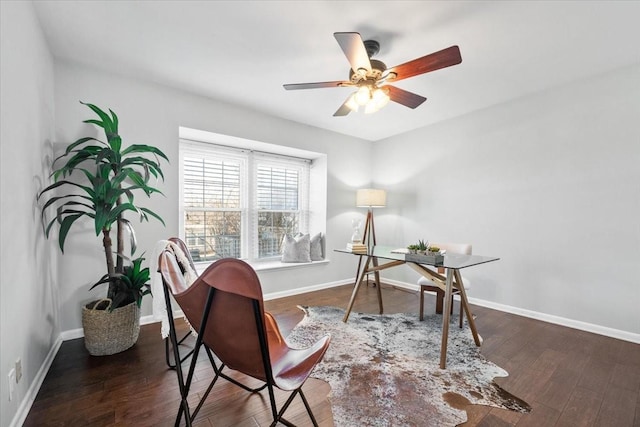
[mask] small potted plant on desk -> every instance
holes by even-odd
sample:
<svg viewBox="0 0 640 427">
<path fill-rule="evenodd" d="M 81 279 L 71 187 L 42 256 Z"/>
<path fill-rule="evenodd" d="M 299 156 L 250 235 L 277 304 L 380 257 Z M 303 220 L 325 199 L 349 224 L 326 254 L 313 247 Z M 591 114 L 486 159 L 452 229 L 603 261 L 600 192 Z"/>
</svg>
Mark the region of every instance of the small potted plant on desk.
<svg viewBox="0 0 640 427">
<path fill-rule="evenodd" d="M 54 195 L 45 201 L 42 210 L 43 228 L 48 239 L 54 225 L 58 224 L 58 240 L 60 248 L 64 254 L 64 244 L 70 228 L 81 218 L 90 218 L 94 224 L 96 236 L 101 234 L 106 263 L 106 273 L 91 288 L 101 284 L 108 284 L 107 297 L 103 300 L 94 301 L 84 306 L 82 316 L 86 347 L 91 355 L 107 355 L 124 351 L 136 343 L 139 332 L 140 306 L 144 295 L 149 294 L 149 268 L 142 268 L 143 257 L 132 259 L 137 247 L 132 224 L 123 216 L 126 211 L 136 212 L 141 221 L 148 221 L 150 216 L 164 223 L 161 217 L 149 209 L 139 206 L 134 198 L 136 193 L 143 193 L 148 197 L 160 191 L 150 185 L 151 177 L 164 179 L 159 159 L 169 160 L 157 147 L 136 144 L 123 148 L 121 138 L 118 133 L 118 117 L 110 109 L 108 114 L 95 105 L 82 103 L 91 109 L 99 118 L 84 120 L 103 129 L 106 141 L 91 137 L 83 137 L 68 146 L 64 154 L 55 159 L 52 166 L 54 182 L 38 194 L 38 200 L 44 200 L 45 195 Z M 125 255 L 124 230 L 130 234 L 130 256 Z M 116 250 L 114 255 L 111 232 L 115 225 L 116 231 Z M 46 222 L 45 215 L 48 210 L 54 210 L 53 218 Z M 56 164 L 64 160 L 64 164 L 56 168 Z M 70 179 L 75 171 L 75 180 Z"/>
<path fill-rule="evenodd" d="M 408 252 L 405 256 L 405 260 L 418 263 L 422 263 L 432 265 L 440 265 L 444 262 L 444 257 L 439 248 L 434 246 L 431 246 L 428 241 L 419 240 L 417 244 L 412 244 L 407 246 Z"/>
</svg>

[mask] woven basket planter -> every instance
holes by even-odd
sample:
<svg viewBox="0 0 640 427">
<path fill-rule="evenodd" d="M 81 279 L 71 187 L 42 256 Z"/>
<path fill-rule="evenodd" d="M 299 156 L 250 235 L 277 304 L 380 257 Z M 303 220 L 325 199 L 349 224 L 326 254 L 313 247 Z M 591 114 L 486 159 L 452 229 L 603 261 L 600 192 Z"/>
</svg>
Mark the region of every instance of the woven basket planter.
<svg viewBox="0 0 640 427">
<path fill-rule="evenodd" d="M 89 353 L 94 356 L 110 355 L 121 352 L 133 346 L 137 341 L 140 329 L 140 310 L 135 302 L 123 307 L 116 308 L 112 311 L 107 310 L 111 304 L 111 299 L 104 299 L 90 302 L 82 308 L 82 318 L 84 333 L 85 346 Z"/>
</svg>

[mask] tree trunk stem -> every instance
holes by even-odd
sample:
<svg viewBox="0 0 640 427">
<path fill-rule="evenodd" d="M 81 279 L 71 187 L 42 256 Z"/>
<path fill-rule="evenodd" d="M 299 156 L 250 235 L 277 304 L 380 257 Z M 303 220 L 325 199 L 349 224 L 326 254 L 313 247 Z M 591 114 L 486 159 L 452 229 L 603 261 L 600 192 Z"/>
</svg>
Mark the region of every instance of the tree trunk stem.
<svg viewBox="0 0 640 427">
<path fill-rule="evenodd" d="M 112 276 L 115 272 L 115 268 L 112 252 L 112 241 L 110 235 L 110 230 L 103 229 L 103 245 L 105 253 L 106 260 L 107 266 L 107 273 Z M 110 281 L 107 296 L 108 298 L 113 299 L 115 295 L 115 283 L 111 282 Z"/>
</svg>

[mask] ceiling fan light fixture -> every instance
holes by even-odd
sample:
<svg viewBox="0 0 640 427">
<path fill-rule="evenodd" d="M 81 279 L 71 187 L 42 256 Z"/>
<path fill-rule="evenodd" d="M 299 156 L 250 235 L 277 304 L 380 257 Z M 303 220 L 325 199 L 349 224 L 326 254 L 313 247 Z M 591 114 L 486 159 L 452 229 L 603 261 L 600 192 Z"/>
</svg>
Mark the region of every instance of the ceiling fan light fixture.
<svg viewBox="0 0 640 427">
<path fill-rule="evenodd" d="M 378 111 L 385 106 L 389 102 L 388 89 L 384 88 L 375 88 L 372 93 L 371 98 L 365 107 L 365 114 L 370 114 Z"/>
<path fill-rule="evenodd" d="M 371 98 L 371 92 L 369 87 L 367 86 L 361 86 L 354 94 L 353 96 L 355 101 L 358 105 L 363 106 L 367 104 Z"/>
<path fill-rule="evenodd" d="M 365 107 L 364 113 L 367 114 L 369 114 L 377 112 L 380 108 L 375 102 L 369 102 Z"/>
<path fill-rule="evenodd" d="M 373 92 L 371 102 L 373 102 L 380 106 L 378 107 L 380 108 L 384 107 L 389 101 L 390 98 L 388 94 L 388 88 L 376 88 Z"/>
<path fill-rule="evenodd" d="M 345 104 L 349 109 L 355 112 L 357 112 L 359 108 L 359 104 L 357 103 L 355 99 L 355 94 L 357 93 L 353 93 L 348 99 Z"/>
</svg>

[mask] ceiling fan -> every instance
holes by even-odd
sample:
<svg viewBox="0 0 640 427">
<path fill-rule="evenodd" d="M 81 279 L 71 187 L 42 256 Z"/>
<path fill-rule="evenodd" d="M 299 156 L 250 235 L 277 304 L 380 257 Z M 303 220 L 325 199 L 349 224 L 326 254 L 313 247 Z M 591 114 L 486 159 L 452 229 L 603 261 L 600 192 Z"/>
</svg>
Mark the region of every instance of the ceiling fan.
<svg viewBox="0 0 640 427">
<path fill-rule="evenodd" d="M 390 100 L 413 109 L 422 104 L 427 98 L 393 86 L 389 84 L 400 80 L 459 64 L 462 60 L 458 46 L 453 46 L 393 67 L 389 68 L 382 62 L 371 58 L 379 52 L 380 44 L 374 40 L 363 40 L 358 32 L 335 32 L 334 36 L 347 58 L 351 66 L 348 81 L 336 81 L 309 83 L 289 84 L 283 85 L 286 90 L 292 90 L 335 87 L 354 87 L 358 89 L 346 99 L 333 116 L 344 116 L 361 107 L 365 107 L 365 113 L 373 113 L 386 105 Z"/>
</svg>

